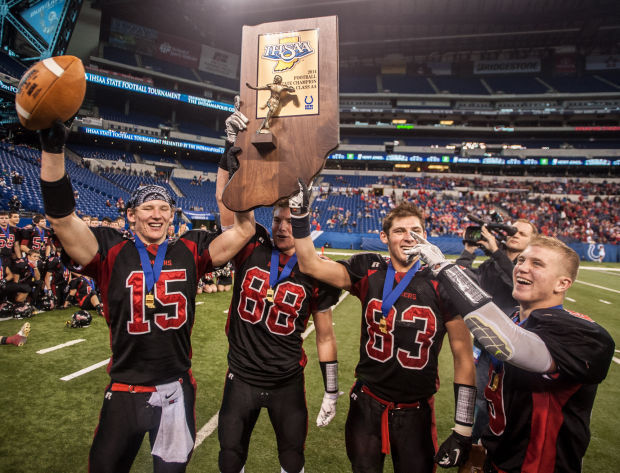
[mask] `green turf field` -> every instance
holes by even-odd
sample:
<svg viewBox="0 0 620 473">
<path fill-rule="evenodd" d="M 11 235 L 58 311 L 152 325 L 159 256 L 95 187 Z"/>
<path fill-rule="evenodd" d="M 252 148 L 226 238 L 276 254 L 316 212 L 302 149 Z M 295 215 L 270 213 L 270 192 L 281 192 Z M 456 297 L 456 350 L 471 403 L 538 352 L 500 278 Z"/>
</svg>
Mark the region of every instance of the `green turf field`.
<svg viewBox="0 0 620 473">
<path fill-rule="evenodd" d="M 31 319 L 32 331 L 27 344 L 20 348 L 12 346 L 0 346 L 2 407 L 0 435 L 0 473 L 39 472 L 65 473 L 86 471 L 89 448 L 108 379 L 105 368 L 101 367 L 68 381 L 60 378 L 105 360 L 110 356 L 108 332 L 104 321 L 97 316 L 90 327 L 83 329 L 68 329 L 64 324 L 74 310 L 58 310 L 37 315 Z M 200 294 L 193 334 L 193 371 L 198 383 L 196 414 L 198 430 L 218 412 L 226 368 L 227 345 L 224 329 L 230 294 Z M 324 392 L 314 344 L 314 332 L 306 340 L 305 347 L 309 360 L 306 370 L 306 385 L 310 419 L 306 450 L 306 472 L 334 473 L 350 471 L 344 444 L 344 425 L 348 404 L 346 395 L 339 401 L 337 417 L 329 426 L 319 429 L 314 422 Z M 620 265 L 583 264 L 600 270 L 581 269 L 578 281 L 568 293 L 567 308 L 588 314 L 607 329 L 617 341 L 620 337 Z M 616 431 L 618 415 L 615 406 L 620 395 L 620 352 L 607 377 L 599 389 L 591 423 L 592 439 L 582 470 L 588 473 L 616 473 L 620 462 L 620 453 Z M 348 295 L 334 311 L 334 321 L 338 344 L 341 389 L 347 391 L 353 381 L 353 374 L 358 355 L 360 305 L 357 299 Z M 267 415 L 262 414 L 252 437 L 246 473 L 279 472 L 275 440 Z M 440 441 L 447 436 L 453 423 L 452 363 L 448 347 L 441 353 L 440 370 L 442 388 L 437 395 L 437 415 Z M 204 473 L 217 472 L 218 440 L 214 430 L 195 450 L 187 471 Z M 146 441 L 131 471 L 140 472 L 153 471 Z M 17 332 L 23 321 L 9 320 L 0 322 L 0 334 L 9 335 Z M 85 341 L 45 354 L 35 352 L 76 339 Z M 388 457 L 385 472 L 392 472 L 391 463 Z"/>
</svg>

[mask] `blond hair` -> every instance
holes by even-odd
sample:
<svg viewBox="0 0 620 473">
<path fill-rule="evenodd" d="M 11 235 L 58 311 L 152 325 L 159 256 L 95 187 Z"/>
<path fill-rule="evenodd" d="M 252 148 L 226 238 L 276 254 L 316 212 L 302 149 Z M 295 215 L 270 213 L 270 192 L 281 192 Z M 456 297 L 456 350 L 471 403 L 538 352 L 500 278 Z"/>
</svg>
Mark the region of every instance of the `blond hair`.
<svg viewBox="0 0 620 473">
<path fill-rule="evenodd" d="M 561 255 L 564 263 L 561 268 L 572 281 L 575 281 L 577 277 L 580 261 L 578 254 L 571 248 L 563 242 L 556 238 L 542 235 L 538 235 L 533 238 L 529 244 L 529 246 L 536 246 L 549 249 Z"/>
</svg>

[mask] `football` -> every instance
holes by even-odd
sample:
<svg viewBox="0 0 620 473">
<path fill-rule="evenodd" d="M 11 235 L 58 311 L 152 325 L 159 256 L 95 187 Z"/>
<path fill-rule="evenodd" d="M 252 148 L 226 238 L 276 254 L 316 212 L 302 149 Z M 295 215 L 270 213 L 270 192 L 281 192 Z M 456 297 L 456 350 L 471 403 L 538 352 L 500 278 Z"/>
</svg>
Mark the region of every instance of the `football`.
<svg viewBox="0 0 620 473">
<path fill-rule="evenodd" d="M 35 130 L 49 128 L 55 119 L 59 119 L 64 122 L 73 117 L 79 110 L 84 98 L 86 89 L 86 82 L 85 71 L 81 60 L 75 56 L 65 55 L 45 59 L 36 63 L 25 72 L 19 83 L 15 101 L 16 110 L 21 123 L 26 129 Z"/>
</svg>

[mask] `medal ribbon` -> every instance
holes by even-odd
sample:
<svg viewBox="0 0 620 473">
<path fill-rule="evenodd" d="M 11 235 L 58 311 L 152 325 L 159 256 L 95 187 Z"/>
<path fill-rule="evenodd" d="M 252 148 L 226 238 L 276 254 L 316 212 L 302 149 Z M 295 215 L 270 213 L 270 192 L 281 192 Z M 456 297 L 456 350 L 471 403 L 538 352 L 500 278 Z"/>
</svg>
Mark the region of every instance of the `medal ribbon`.
<svg viewBox="0 0 620 473">
<path fill-rule="evenodd" d="M 391 262 L 388 263 L 388 269 L 384 283 L 381 310 L 384 318 L 387 319 L 387 317 L 391 308 L 403 292 L 421 266 L 419 259 L 407 272 L 395 288 L 393 287 L 395 276 L 395 270 Z"/>
<path fill-rule="evenodd" d="M 8 224 L 5 231 L 1 226 L 0 228 L 5 236 L 6 237 L 7 245 L 10 237 L 10 227 Z"/>
<path fill-rule="evenodd" d="M 135 235 L 135 245 L 138 250 L 141 262 L 142 269 L 145 276 L 145 281 L 147 293 L 151 292 L 161 273 L 168 244 L 168 240 L 166 239 L 159 245 L 154 263 L 152 266 L 151 264 L 146 247 L 137 235 Z"/>
<path fill-rule="evenodd" d="M 271 257 L 270 276 L 270 280 L 269 278 L 270 287 L 273 288 L 281 281 L 287 278 L 290 274 L 293 268 L 297 261 L 297 255 L 293 254 L 288 261 L 282 271 L 278 277 L 279 265 L 279 260 L 280 254 L 279 250 L 273 248 Z"/>
</svg>

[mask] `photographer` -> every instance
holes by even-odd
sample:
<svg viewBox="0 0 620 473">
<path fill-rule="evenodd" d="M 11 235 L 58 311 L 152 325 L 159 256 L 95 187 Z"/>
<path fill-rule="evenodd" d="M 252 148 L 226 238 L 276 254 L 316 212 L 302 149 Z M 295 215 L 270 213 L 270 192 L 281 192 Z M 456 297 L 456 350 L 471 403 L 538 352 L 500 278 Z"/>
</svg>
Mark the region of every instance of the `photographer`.
<svg viewBox="0 0 620 473">
<path fill-rule="evenodd" d="M 517 231 L 512 235 L 507 237 L 505 243 L 500 242 L 485 224 L 480 227 L 480 240 L 477 235 L 470 239 L 466 238 L 464 242 L 464 250 L 457 260 L 456 264 L 470 269 L 477 276 L 480 286 L 491 295 L 493 302 L 508 315 L 513 312 L 518 303 L 512 296 L 513 286 L 512 273 L 516 259 L 538 232 L 535 226 L 525 219 L 518 219 L 513 226 Z M 487 384 L 490 359 L 490 355 L 482 349 L 478 342 L 474 342 L 474 355 L 476 362 L 476 381 L 477 389 L 476 412 L 472 436 L 474 443 L 478 440 L 482 431 L 489 421 L 484 390 Z M 477 248 L 481 248 L 489 258 L 480 264 L 478 268 L 471 268 L 476 257 L 474 253 Z M 497 232 L 498 238 L 504 237 L 503 233 Z"/>
</svg>

